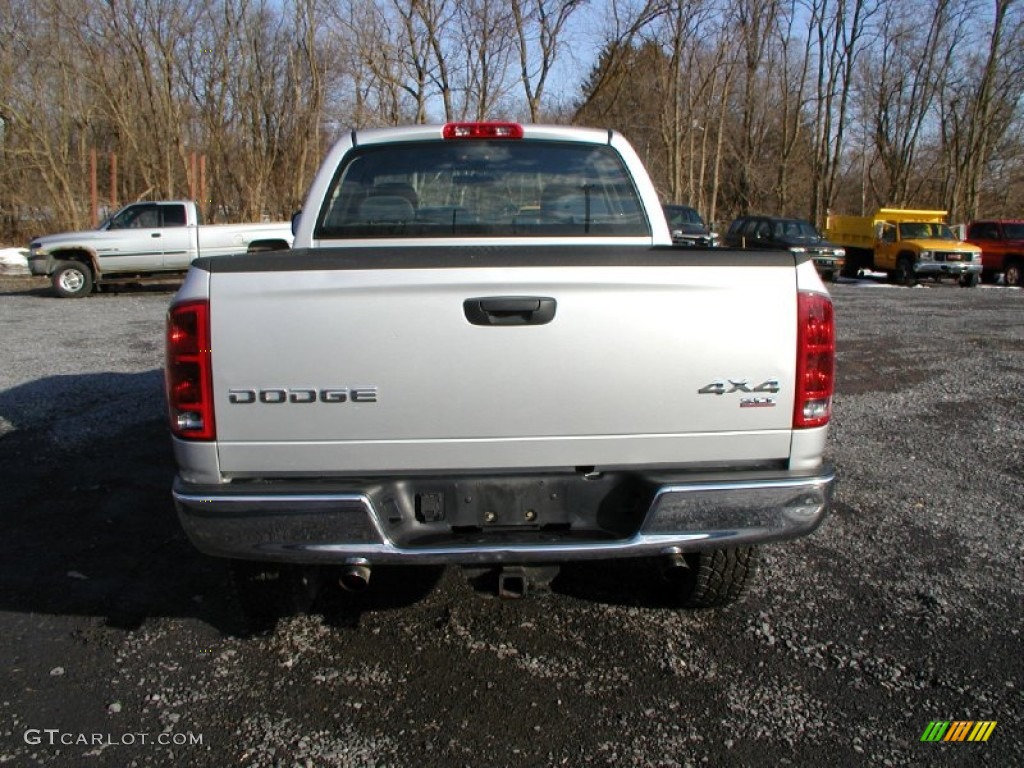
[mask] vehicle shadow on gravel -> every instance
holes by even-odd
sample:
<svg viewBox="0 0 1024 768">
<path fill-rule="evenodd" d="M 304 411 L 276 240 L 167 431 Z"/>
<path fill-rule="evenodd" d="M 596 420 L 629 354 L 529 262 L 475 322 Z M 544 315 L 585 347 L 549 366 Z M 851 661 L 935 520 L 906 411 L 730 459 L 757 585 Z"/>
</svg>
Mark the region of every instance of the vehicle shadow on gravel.
<svg viewBox="0 0 1024 768">
<path fill-rule="evenodd" d="M 102 617 L 109 625 L 131 629 L 153 616 L 196 617 L 227 633 L 242 629 L 237 609 L 226 595 L 227 567 L 193 549 L 178 524 L 170 493 L 174 465 L 169 436 L 162 413 L 161 371 L 132 374 L 96 374 L 49 377 L 0 393 L 0 464 L 4 469 L 4 535 L 0 539 L 0 611 Z"/>
<path fill-rule="evenodd" d="M 499 598 L 496 569 L 472 568 L 464 573 L 459 566 L 376 566 L 366 591 L 354 593 L 344 591 L 338 585 L 339 568 L 322 569 L 321 590 L 314 604 L 305 612 L 320 616 L 325 625 L 343 630 L 358 628 L 364 615 L 403 609 L 430 600 L 437 591 L 443 592 L 442 600 L 506 600 L 518 603 L 518 597 Z M 653 609 L 679 609 L 672 585 L 662 578 L 654 564 L 645 560 L 618 560 L 587 563 L 564 564 L 550 583 L 531 584 L 522 597 L 528 603 L 547 593 L 598 604 Z M 274 621 L 264 617 L 249 617 L 247 627 L 254 632 L 266 631 L 274 627 Z"/>
<path fill-rule="evenodd" d="M 161 370 L 132 374 L 112 373 L 57 376 L 40 379 L 0 393 L 0 464 L 4 469 L 4 536 L 0 538 L 0 611 L 98 617 L 111 626 L 134 630 L 150 617 L 186 617 L 199 619 L 226 635 L 246 635 L 265 627 L 244 612 L 229 562 L 205 556 L 193 547 L 179 525 L 171 496 L 175 465 L 163 409 Z M 364 612 L 402 608 L 424 599 L 439 582 L 443 568 L 376 567 L 366 592 L 346 593 L 338 585 L 339 569 L 321 569 L 325 587 L 310 613 L 321 613 L 326 623 L 339 627 L 357 627 Z"/>
<path fill-rule="evenodd" d="M 94 288 L 93 293 L 83 298 L 87 300 L 101 300 L 106 297 L 122 294 L 128 295 L 132 294 L 143 295 L 166 294 L 169 298 L 181 287 L 181 278 L 142 282 L 130 282 L 110 284 L 104 284 Z M 68 301 L 55 293 L 48 278 L 40 277 L 0 275 L 0 295 L 11 295 L 30 296 L 62 301 Z"/>
<path fill-rule="evenodd" d="M 49 284 L 36 279 L 31 279 L 19 277 L 15 278 L 0 275 L 0 295 L 46 297 L 44 298 L 57 298 Z"/>
<path fill-rule="evenodd" d="M 161 280 L 108 284 L 104 284 L 95 289 L 91 297 L 115 296 L 121 294 L 140 294 L 144 295 L 153 294 L 162 294 L 173 295 L 181 287 L 182 281 L 179 277 L 171 280 Z"/>
<path fill-rule="evenodd" d="M 364 614 L 404 609 L 423 601 L 438 588 L 446 572 L 445 566 L 378 566 L 373 569 L 371 580 L 365 591 L 347 592 L 339 586 L 342 569 L 337 567 L 321 569 L 321 591 L 314 606 L 309 612 L 320 615 L 326 625 L 341 629 L 353 629 L 358 627 Z"/>
<path fill-rule="evenodd" d="M 568 563 L 562 566 L 561 571 L 550 587 L 554 592 L 586 601 L 618 606 L 654 609 L 679 609 L 677 586 L 662 576 L 656 561 L 650 558 L 632 559 Z"/>
</svg>

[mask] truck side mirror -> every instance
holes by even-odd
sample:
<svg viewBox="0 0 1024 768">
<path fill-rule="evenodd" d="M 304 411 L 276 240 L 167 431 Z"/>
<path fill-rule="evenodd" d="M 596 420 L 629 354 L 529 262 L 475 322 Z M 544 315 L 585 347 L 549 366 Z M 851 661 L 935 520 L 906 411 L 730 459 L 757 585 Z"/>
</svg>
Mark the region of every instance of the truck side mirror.
<svg viewBox="0 0 1024 768">
<path fill-rule="evenodd" d="M 302 211 L 300 210 L 292 214 L 291 220 L 291 232 L 294 238 L 297 232 Z"/>
</svg>

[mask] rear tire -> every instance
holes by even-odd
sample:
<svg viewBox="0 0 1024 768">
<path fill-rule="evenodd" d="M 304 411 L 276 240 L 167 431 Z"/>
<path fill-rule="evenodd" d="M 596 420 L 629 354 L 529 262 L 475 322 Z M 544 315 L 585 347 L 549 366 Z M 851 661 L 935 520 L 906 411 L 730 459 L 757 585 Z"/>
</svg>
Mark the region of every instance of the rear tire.
<svg viewBox="0 0 1024 768">
<path fill-rule="evenodd" d="M 685 554 L 683 556 L 689 568 L 682 573 L 674 584 L 676 598 L 680 606 L 686 608 L 709 608 L 720 607 L 734 603 L 742 597 L 756 572 L 757 552 L 756 547 L 746 547 Z"/>
<path fill-rule="evenodd" d="M 93 277 L 89 267 L 77 261 L 64 261 L 59 263 L 52 277 L 52 285 L 55 292 L 60 298 L 81 298 L 91 293 L 93 286 Z"/>
<path fill-rule="evenodd" d="M 1006 265 L 1004 275 L 1004 282 L 1006 286 L 1024 287 L 1024 273 L 1022 273 L 1022 266 L 1021 262 L 1014 261 Z"/>
</svg>

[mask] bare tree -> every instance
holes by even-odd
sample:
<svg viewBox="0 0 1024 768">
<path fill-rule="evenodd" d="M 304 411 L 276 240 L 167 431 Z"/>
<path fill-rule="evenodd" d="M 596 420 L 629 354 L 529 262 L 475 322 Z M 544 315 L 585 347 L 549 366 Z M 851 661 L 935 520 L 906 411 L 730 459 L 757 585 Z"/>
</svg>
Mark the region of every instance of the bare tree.
<svg viewBox="0 0 1024 768">
<path fill-rule="evenodd" d="M 675 2 L 656 26 L 653 38 L 667 51 L 668 67 L 659 77 L 657 99 L 662 105 L 659 122 L 665 157 L 667 198 L 674 202 L 697 203 L 703 210 L 703 178 L 707 160 L 708 138 L 711 127 L 704 104 L 708 90 L 718 69 L 716 61 L 711 67 L 703 66 L 706 50 L 702 43 L 714 27 L 715 9 L 711 2 Z"/>
<path fill-rule="evenodd" d="M 453 22 L 455 12 L 448 6 L 448 0 L 411 0 L 414 12 L 422 26 L 422 31 L 433 57 L 431 63 L 431 80 L 436 94 L 440 96 L 442 102 L 444 119 L 448 121 L 455 119 L 456 115 L 453 103 L 453 80 L 452 63 L 449 57 L 450 51 L 447 46 L 447 37 L 445 33 Z M 454 61 L 461 61 L 461 52 L 454 52 Z"/>
<path fill-rule="evenodd" d="M 38 184 L 46 193 L 27 207 L 35 208 L 34 217 L 38 222 L 61 226 L 82 227 L 89 225 L 88 186 L 88 153 L 91 143 L 90 128 L 96 115 L 95 94 L 83 76 L 81 61 L 64 41 L 73 34 L 68 21 L 86 8 L 73 2 L 59 4 L 52 2 L 12 4 L 3 24 L 12 34 L 5 42 L 2 55 L 4 76 L 0 90 L 0 113 L 5 125 L 4 165 L 19 172 L 11 183 Z"/>
<path fill-rule="evenodd" d="M 951 76 L 946 79 L 941 106 L 941 128 L 945 178 L 944 183 L 946 204 L 956 218 L 969 219 L 980 215 L 990 156 L 1009 128 L 1017 105 L 1024 96 L 1024 16 L 1012 12 L 1020 7 L 1017 0 L 995 0 L 990 25 L 984 31 L 984 35 L 977 48 L 980 54 L 958 60 Z M 976 22 L 985 17 L 981 7 L 972 14 Z"/>
<path fill-rule="evenodd" d="M 445 104 L 445 113 L 449 113 L 450 89 L 447 83 L 448 75 L 442 58 L 440 65 L 431 59 L 441 47 L 438 37 L 442 26 L 440 22 L 443 5 L 436 6 L 429 2 L 414 0 L 407 4 L 399 0 L 394 0 L 394 6 L 402 22 L 403 38 L 399 43 L 404 53 L 407 76 L 404 87 L 414 99 L 416 109 L 415 122 L 420 123 L 427 121 L 428 86 L 439 83 L 439 89 Z"/>
<path fill-rule="evenodd" d="M 724 71 L 721 77 L 721 83 L 718 88 L 712 87 L 711 92 L 719 94 L 717 101 L 716 141 L 715 145 L 711 187 L 709 197 L 708 216 L 709 222 L 714 222 L 718 214 L 719 196 L 721 187 L 722 167 L 724 160 L 724 151 L 727 121 L 729 117 L 733 80 L 739 68 L 737 59 L 726 57 Z M 716 82 L 718 77 L 716 68 Z"/>
<path fill-rule="evenodd" d="M 520 78 L 527 104 L 530 122 L 538 121 L 547 83 L 560 52 L 563 35 L 571 17 L 586 4 L 585 0 L 511 0 L 509 4 L 513 17 L 517 44 Z"/>
<path fill-rule="evenodd" d="M 796 2 L 780 7 L 775 30 L 779 52 L 779 75 L 774 80 L 777 85 L 778 121 L 778 155 L 775 190 L 778 211 L 791 215 L 791 201 L 794 191 L 802 198 L 806 196 L 806 189 L 794 190 L 794 156 L 801 149 L 805 148 L 804 141 L 807 111 L 811 100 L 808 93 L 808 83 L 812 44 L 810 34 L 799 35 Z M 801 167 L 806 168 L 806 162 L 801 162 Z"/>
<path fill-rule="evenodd" d="M 927 125 L 943 80 L 960 51 L 966 17 L 963 6 L 957 6 L 954 0 L 933 0 L 933 5 L 891 3 L 885 7 L 877 53 L 868 68 L 863 97 L 871 107 L 875 148 L 884 173 L 883 178 L 872 177 L 878 201 L 899 206 L 912 205 L 922 182 L 934 173 L 933 168 L 925 172 L 917 163 Z"/>
<path fill-rule="evenodd" d="M 819 224 L 834 201 L 844 150 L 855 64 L 863 45 L 868 23 L 878 6 L 862 0 L 809 0 L 805 9 L 808 14 L 808 35 L 817 64 L 814 109 L 814 149 L 811 161 L 811 185 L 808 214 L 811 221 Z"/>
<path fill-rule="evenodd" d="M 186 112 L 179 66 L 180 58 L 193 42 L 195 9 L 191 0 L 156 1 L 104 0 L 92 3 L 86 18 L 80 22 L 78 42 L 90 61 L 83 74 L 103 99 L 102 110 L 117 127 L 118 138 L 127 148 L 142 178 L 143 189 L 137 192 L 169 198 L 182 195 L 189 151 L 185 141 Z"/>
<path fill-rule="evenodd" d="M 510 91 L 509 68 L 514 45 L 515 25 L 514 13 L 505 0 L 465 0 L 457 6 L 460 36 L 456 44 L 468 63 L 463 75 L 463 84 L 460 90 L 462 105 L 459 111 L 461 116 L 482 120 L 492 116 Z"/>
<path fill-rule="evenodd" d="M 739 211 L 749 212 L 761 198 L 762 176 L 757 162 L 762 158 L 771 125 L 773 108 L 766 99 L 768 82 L 774 77 L 776 64 L 770 43 L 774 37 L 780 9 L 778 0 L 732 0 L 729 13 L 736 31 L 742 64 L 742 99 L 738 107 L 740 119 L 735 145 L 737 168 L 736 192 Z"/>
<path fill-rule="evenodd" d="M 582 85 L 582 100 L 577 104 L 573 121 L 577 122 L 585 114 L 600 114 L 603 110 L 592 103 L 596 100 L 608 104 L 614 103 L 631 88 L 636 87 L 623 74 L 626 70 L 626 62 L 634 53 L 634 47 L 644 31 L 653 21 L 670 10 L 669 0 L 642 0 L 636 8 L 624 1 L 610 0 L 608 17 L 606 21 L 605 43 L 587 82 Z"/>
<path fill-rule="evenodd" d="M 289 53 L 289 85 L 295 110 L 289 115 L 294 146 L 290 150 L 295 162 L 289 162 L 287 155 L 278 168 L 277 188 L 288 193 L 285 203 L 289 210 L 297 210 L 301 203 L 318 165 L 324 148 L 323 121 L 329 84 L 329 72 L 333 69 L 337 75 L 344 75 L 337 58 L 330 67 L 326 43 L 322 42 L 321 13 L 316 0 L 296 0 L 294 8 L 295 47 Z"/>
</svg>

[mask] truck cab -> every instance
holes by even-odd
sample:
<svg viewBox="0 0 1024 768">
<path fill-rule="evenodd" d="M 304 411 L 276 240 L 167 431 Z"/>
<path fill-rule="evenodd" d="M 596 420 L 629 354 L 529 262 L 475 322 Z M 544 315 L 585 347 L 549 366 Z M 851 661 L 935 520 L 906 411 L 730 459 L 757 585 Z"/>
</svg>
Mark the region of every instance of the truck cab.
<svg viewBox="0 0 1024 768">
<path fill-rule="evenodd" d="M 884 221 L 877 225 L 878 236 L 875 252 L 875 265 L 895 275 L 897 280 L 904 284 L 911 284 L 921 277 L 959 276 L 965 285 L 976 285 L 981 271 L 980 258 L 980 249 L 959 241 L 947 224 L 933 221 Z"/>
<path fill-rule="evenodd" d="M 108 248 L 99 253 L 102 268 L 109 273 L 124 269 L 147 268 L 159 263 L 164 269 L 186 269 L 197 251 L 196 237 L 198 221 L 198 211 L 193 203 L 175 202 L 145 202 L 129 205 L 116 212 L 99 227 L 99 231 L 107 233 Z M 124 255 L 114 262 L 117 246 L 123 246 Z"/>
<path fill-rule="evenodd" d="M 1024 221 L 1014 220 L 985 220 L 971 222 L 967 227 L 965 240 L 979 247 L 982 252 L 982 281 L 991 283 L 995 282 L 999 273 L 1004 274 L 1004 283 L 1009 286 L 1024 287 Z"/>
</svg>

